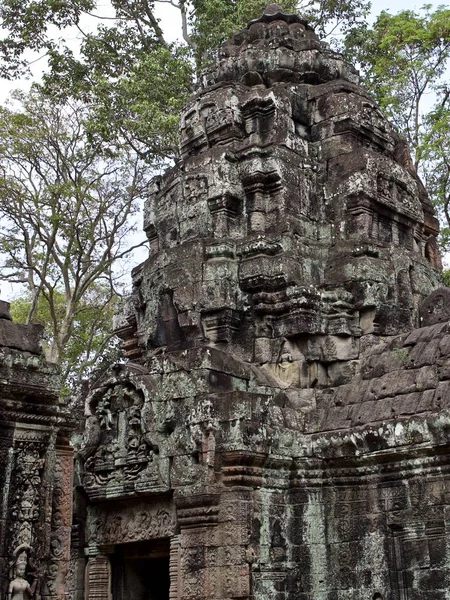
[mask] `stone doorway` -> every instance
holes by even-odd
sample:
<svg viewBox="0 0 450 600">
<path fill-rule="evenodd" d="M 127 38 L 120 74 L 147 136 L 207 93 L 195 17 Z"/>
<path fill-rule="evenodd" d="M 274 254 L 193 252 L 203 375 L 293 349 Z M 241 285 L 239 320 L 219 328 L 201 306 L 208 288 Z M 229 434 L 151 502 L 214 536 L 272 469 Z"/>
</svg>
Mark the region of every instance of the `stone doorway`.
<svg viewBox="0 0 450 600">
<path fill-rule="evenodd" d="M 115 551 L 111 556 L 111 588 L 113 600 L 169 600 L 169 590 L 170 586 L 169 565 L 170 544 L 168 539 L 149 542 L 141 542 L 118 545 Z"/>
</svg>

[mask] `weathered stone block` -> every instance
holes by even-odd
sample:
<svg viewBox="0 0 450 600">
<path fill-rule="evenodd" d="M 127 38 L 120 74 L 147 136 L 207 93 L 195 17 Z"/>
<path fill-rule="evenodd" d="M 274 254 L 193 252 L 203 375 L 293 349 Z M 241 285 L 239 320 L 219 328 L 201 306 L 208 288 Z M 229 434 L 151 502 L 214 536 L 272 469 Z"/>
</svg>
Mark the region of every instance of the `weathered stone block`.
<svg viewBox="0 0 450 600">
<path fill-rule="evenodd" d="M 450 407 L 450 381 L 442 381 L 437 385 L 433 400 L 435 409 L 440 410 Z"/>
<path fill-rule="evenodd" d="M 43 326 L 39 325 L 25 325 L 17 324 L 5 318 L 0 318 L 0 346 L 12 348 L 25 352 L 30 352 L 34 354 L 41 354 L 41 341 L 43 334 Z"/>
<path fill-rule="evenodd" d="M 427 342 L 420 342 L 415 345 L 409 356 L 409 364 L 417 368 L 426 365 L 435 365 L 440 355 L 440 339 L 434 339 Z"/>
</svg>

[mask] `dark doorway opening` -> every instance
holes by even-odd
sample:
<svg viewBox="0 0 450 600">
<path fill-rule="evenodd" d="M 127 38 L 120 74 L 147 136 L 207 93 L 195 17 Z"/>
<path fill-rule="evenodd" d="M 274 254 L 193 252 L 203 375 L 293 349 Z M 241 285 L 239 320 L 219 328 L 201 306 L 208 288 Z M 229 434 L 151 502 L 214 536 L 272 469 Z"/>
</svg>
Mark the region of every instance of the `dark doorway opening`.
<svg viewBox="0 0 450 600">
<path fill-rule="evenodd" d="M 111 557 L 112 575 L 112 592 L 113 600 L 169 600 L 170 577 L 169 572 L 169 540 L 159 540 L 152 542 L 143 542 L 127 544 L 116 546 L 116 550 Z"/>
</svg>

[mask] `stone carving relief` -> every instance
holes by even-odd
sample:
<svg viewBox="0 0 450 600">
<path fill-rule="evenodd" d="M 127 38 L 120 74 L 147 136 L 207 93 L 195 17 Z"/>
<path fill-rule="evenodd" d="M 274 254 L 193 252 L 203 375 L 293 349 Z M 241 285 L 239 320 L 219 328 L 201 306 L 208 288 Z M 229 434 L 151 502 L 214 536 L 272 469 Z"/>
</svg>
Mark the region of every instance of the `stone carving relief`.
<svg viewBox="0 0 450 600">
<path fill-rule="evenodd" d="M 67 452 L 58 452 L 55 463 L 52 509 L 52 530 L 50 542 L 50 554 L 48 566 L 45 576 L 46 591 L 53 596 L 60 597 L 64 592 L 67 575 L 69 569 L 71 528 L 72 522 L 72 488 L 73 484 L 72 461 L 72 453 Z"/>
<path fill-rule="evenodd" d="M 422 302 L 419 309 L 420 313 L 421 326 L 428 326 L 443 322 L 450 320 L 450 288 L 443 287 L 436 290 L 426 298 Z"/>
<path fill-rule="evenodd" d="M 12 523 L 12 536 L 11 547 L 16 548 L 22 546 L 31 547 L 33 541 L 33 531 L 34 525 L 39 519 L 39 509 L 42 490 L 42 475 L 45 463 L 42 444 L 34 443 L 19 442 L 16 449 L 15 474 L 15 493 L 10 515 Z"/>
<path fill-rule="evenodd" d="M 14 551 L 15 559 L 11 566 L 9 575 L 10 579 L 7 596 L 8 600 L 27 600 L 34 597 L 38 583 L 37 573 L 30 561 L 29 556 L 33 550 L 27 544 L 23 544 Z M 28 579 L 31 577 L 33 580 L 31 584 Z"/>
<path fill-rule="evenodd" d="M 144 393 L 128 383 L 115 383 L 105 390 L 95 392 L 88 408 L 91 414 L 88 418 L 84 445 L 82 452 L 85 458 L 84 465 L 84 484 L 88 493 L 92 498 L 106 495 L 110 497 L 118 495 L 125 490 L 130 491 L 142 485 L 146 488 L 159 487 L 164 485 L 161 479 L 158 461 L 159 448 L 153 441 L 143 422 L 144 404 Z"/>
<path fill-rule="evenodd" d="M 173 514 L 164 503 L 156 503 L 150 504 L 142 502 L 128 506 L 119 507 L 113 510 L 94 509 L 91 514 L 88 527 L 88 541 L 97 545 L 107 545 L 170 537 L 175 533 L 175 519 Z"/>
</svg>

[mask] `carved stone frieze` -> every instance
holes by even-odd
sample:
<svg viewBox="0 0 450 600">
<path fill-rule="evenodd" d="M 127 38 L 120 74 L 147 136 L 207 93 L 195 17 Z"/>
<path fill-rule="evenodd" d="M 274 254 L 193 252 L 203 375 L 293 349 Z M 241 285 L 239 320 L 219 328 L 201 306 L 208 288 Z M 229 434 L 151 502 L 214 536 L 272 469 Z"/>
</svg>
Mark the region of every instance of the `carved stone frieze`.
<svg viewBox="0 0 450 600">
<path fill-rule="evenodd" d="M 142 501 L 123 505 L 119 505 L 112 508 L 107 506 L 97 507 L 91 507 L 87 535 L 89 544 L 96 546 L 105 546 L 135 541 L 142 541 L 170 537 L 175 533 L 175 516 L 172 508 L 167 502 L 157 501 L 150 503 Z"/>
</svg>

